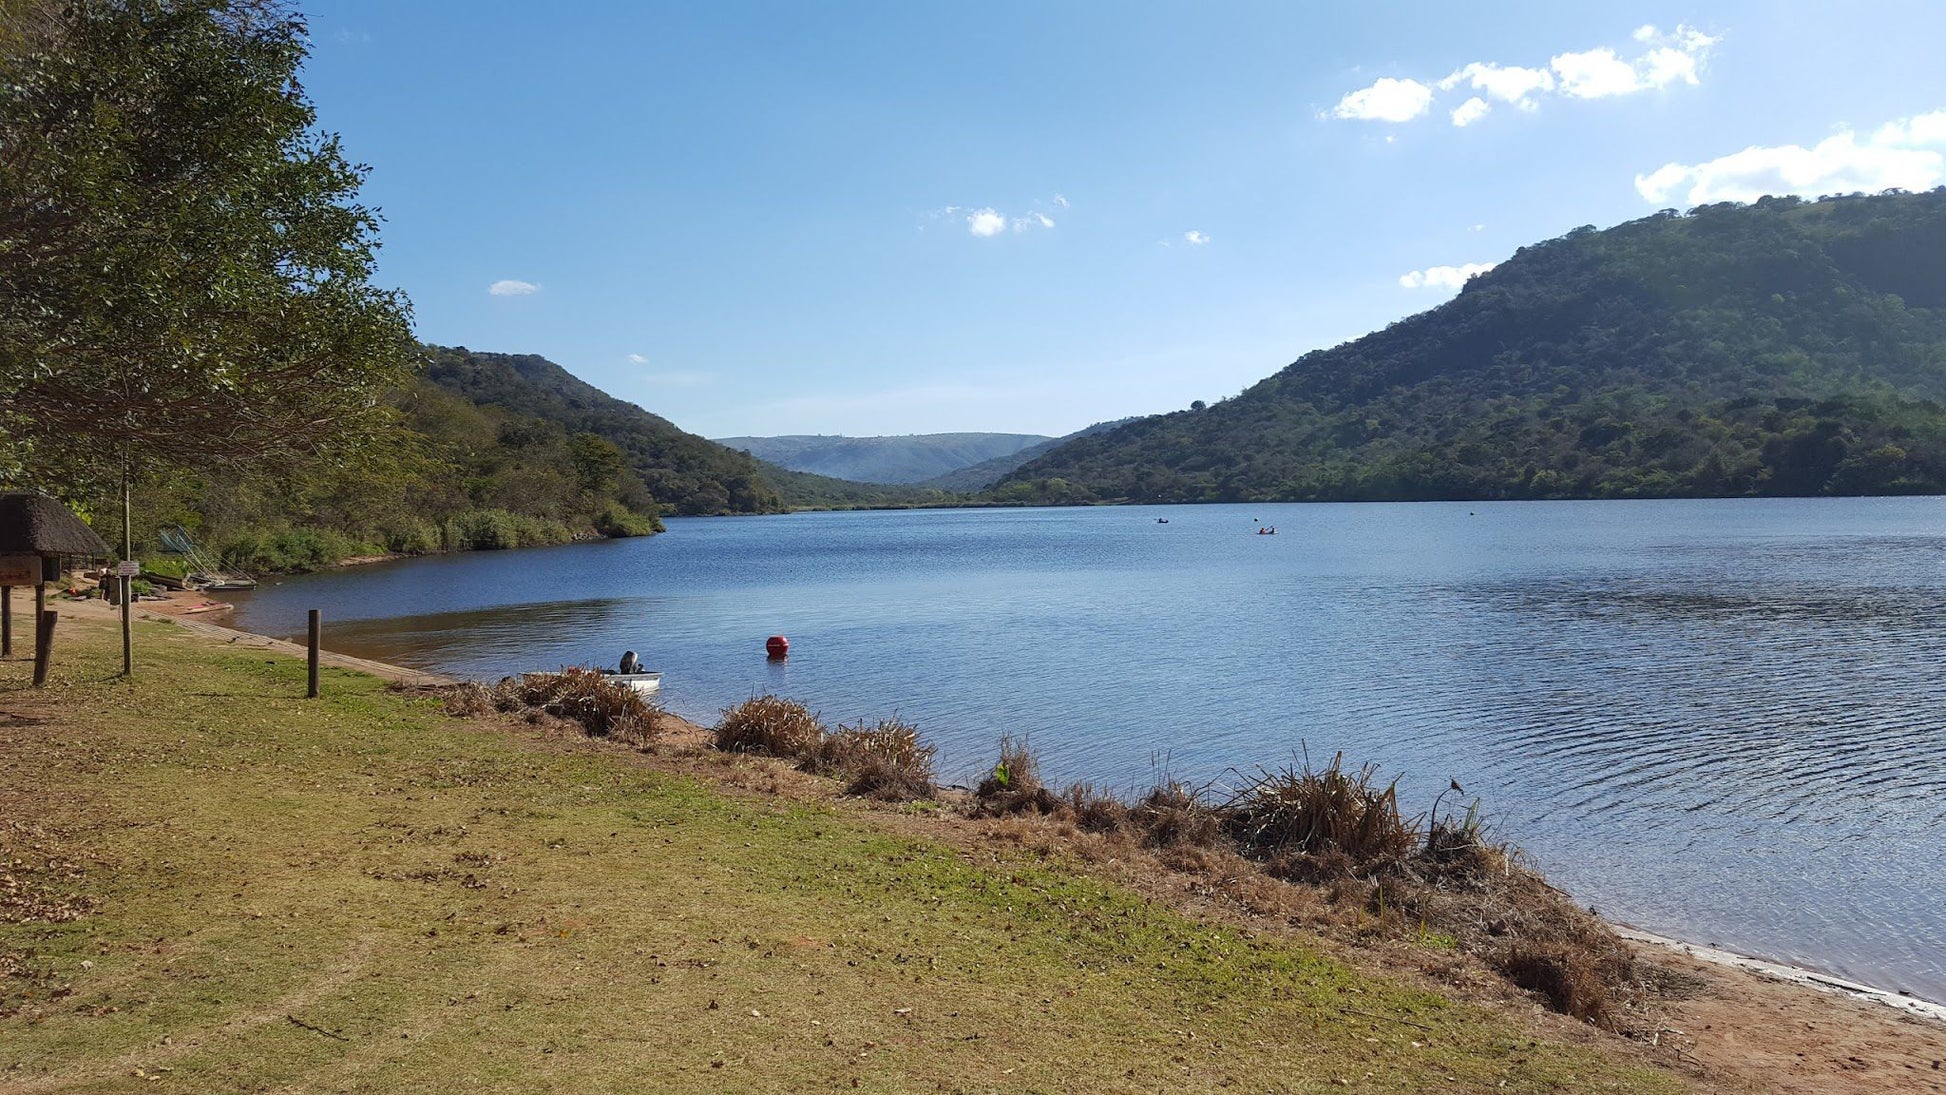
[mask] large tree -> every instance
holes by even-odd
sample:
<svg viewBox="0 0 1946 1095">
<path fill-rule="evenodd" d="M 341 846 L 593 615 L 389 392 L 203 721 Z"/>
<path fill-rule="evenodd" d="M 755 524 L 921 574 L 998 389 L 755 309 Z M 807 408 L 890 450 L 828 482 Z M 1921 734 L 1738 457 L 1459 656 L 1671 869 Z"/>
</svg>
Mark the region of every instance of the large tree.
<svg viewBox="0 0 1946 1095">
<path fill-rule="evenodd" d="M 83 0 L 57 7 L 27 0 L 0 0 L 0 305 L 0 451 L 0 477 L 31 482 L 51 467 L 121 480 L 160 467 L 219 471 L 341 448 L 381 429 L 390 413 L 384 395 L 403 378 L 412 356 L 407 304 L 400 294 L 371 285 L 379 218 L 357 198 L 366 169 L 347 160 L 335 136 L 322 133 L 297 78 L 309 40 L 302 17 L 280 0 Z"/>
</svg>

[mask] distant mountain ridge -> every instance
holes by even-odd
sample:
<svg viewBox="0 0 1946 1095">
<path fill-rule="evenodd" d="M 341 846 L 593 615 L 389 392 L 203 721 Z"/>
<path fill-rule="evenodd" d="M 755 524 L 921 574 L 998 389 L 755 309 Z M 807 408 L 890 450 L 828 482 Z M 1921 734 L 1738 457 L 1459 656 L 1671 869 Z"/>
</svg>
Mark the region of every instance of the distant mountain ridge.
<svg viewBox="0 0 1946 1095">
<path fill-rule="evenodd" d="M 1010 473 L 987 497 L 1008 502 L 1597 498 L 1946 492 L 1946 188 L 1926 193 L 1730 203 L 1662 213 L 1602 231 L 1587 227 L 1531 247 L 1468 282 L 1456 299 L 1352 342 L 1311 353 L 1230 400 L 1140 420 L 1063 444 Z"/>
<path fill-rule="evenodd" d="M 1045 435 L 1000 433 L 940 433 L 895 436 L 791 435 L 768 437 L 743 436 L 714 439 L 717 443 L 789 469 L 864 483 L 914 484 L 985 461 L 1014 454 L 1026 448 L 1053 440 Z"/>
<path fill-rule="evenodd" d="M 917 486 L 955 492 L 977 492 L 992 486 L 1009 473 L 1067 442 L 1107 430 L 1137 420 L 1133 418 L 1094 423 L 1083 429 L 1061 437 L 1048 439 L 1011 453 L 957 469 L 921 482 Z"/>
</svg>

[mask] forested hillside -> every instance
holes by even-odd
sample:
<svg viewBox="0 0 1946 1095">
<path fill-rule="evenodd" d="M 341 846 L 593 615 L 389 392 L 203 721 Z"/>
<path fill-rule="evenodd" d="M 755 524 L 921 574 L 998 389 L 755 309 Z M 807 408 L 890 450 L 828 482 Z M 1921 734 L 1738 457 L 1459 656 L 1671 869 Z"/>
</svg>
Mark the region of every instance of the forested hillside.
<svg viewBox="0 0 1946 1095">
<path fill-rule="evenodd" d="M 252 572 L 315 569 L 354 555 L 479 550 L 545 545 L 586 537 L 641 535 L 660 530 L 657 504 L 618 446 L 590 432 L 573 432 L 559 423 L 477 405 L 419 378 L 391 396 L 396 422 L 380 444 L 332 458 L 257 469 L 255 474 L 199 476 L 153 470 L 139 478 L 135 504 L 138 553 L 153 555 L 157 528 L 180 524 L 231 565 Z M 119 516 L 110 497 L 83 504 L 105 534 L 118 533 Z"/>
<path fill-rule="evenodd" d="M 717 439 L 720 444 L 749 453 L 760 460 L 793 470 L 864 483 L 907 484 L 919 483 L 982 462 L 1004 457 L 1052 440 L 1044 435 L 992 433 L 944 433 L 896 436 L 791 435 L 768 437 L 734 437 Z"/>
<path fill-rule="evenodd" d="M 1236 397 L 1205 408 L 1156 416 L 1064 445 L 1010 474 L 991 497 L 1010 501 L 1532 498 L 1932 493 L 1946 486 L 1946 190 L 1803 201 L 1782 197 L 1662 213 L 1601 232 L 1589 227 L 1526 249 L 1468 284 L 1454 301 L 1347 344 L 1309 354 Z"/>
<path fill-rule="evenodd" d="M 539 355 L 472 352 L 465 348 L 429 347 L 431 382 L 472 402 L 518 415 L 544 419 L 570 430 L 598 435 L 622 448 L 630 469 L 641 478 L 656 502 L 675 514 L 700 514 L 779 512 L 785 501 L 751 457 L 683 431 L 665 419 L 602 392 Z"/>
</svg>

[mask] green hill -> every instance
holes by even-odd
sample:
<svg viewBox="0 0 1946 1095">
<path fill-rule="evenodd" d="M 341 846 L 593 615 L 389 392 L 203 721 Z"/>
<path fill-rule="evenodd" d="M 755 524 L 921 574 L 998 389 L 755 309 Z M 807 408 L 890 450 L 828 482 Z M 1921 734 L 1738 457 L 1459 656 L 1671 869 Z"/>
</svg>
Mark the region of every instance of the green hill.
<svg viewBox="0 0 1946 1095">
<path fill-rule="evenodd" d="M 864 483 L 915 484 L 996 458 L 1003 458 L 1051 440 L 1044 435 L 995 433 L 945 433 L 897 436 L 850 437 L 839 435 L 791 435 L 771 437 L 736 437 L 716 439 L 719 444 L 748 452 L 759 459 L 793 470 Z"/>
<path fill-rule="evenodd" d="M 1155 416 L 1061 446 L 1010 474 L 988 497 L 1000 501 L 1138 501 L 1455 499 L 1935 493 L 1946 487 L 1946 190 L 1804 201 L 1784 197 L 1661 213 L 1603 231 L 1588 227 L 1528 248 L 1468 284 L 1455 300 L 1350 343 L 1312 353 L 1233 398 L 1209 407 Z"/>
<path fill-rule="evenodd" d="M 473 403 L 556 423 L 572 431 L 597 434 L 623 449 L 630 467 L 660 505 L 680 514 L 759 513 L 782 511 L 786 502 L 752 457 L 682 431 L 669 421 L 609 395 L 573 376 L 560 366 L 538 355 L 486 353 L 459 348 L 427 347 L 432 361 L 427 376 L 434 384 Z"/>
</svg>

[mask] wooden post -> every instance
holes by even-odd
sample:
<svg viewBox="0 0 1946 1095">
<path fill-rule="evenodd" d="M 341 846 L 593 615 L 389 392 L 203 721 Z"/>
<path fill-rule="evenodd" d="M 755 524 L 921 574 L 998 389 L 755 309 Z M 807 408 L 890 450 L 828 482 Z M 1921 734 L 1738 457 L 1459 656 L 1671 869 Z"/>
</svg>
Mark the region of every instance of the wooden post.
<svg viewBox="0 0 1946 1095">
<path fill-rule="evenodd" d="M 56 622 L 58 617 L 55 611 L 42 611 L 37 618 L 35 658 L 32 683 L 34 687 L 43 687 L 48 673 Z"/>
<path fill-rule="evenodd" d="M 132 676 L 133 665 L 132 660 L 132 620 L 131 616 L 132 578 L 123 575 L 119 579 L 119 589 L 121 601 L 123 661 L 123 673 L 125 677 Z"/>
<path fill-rule="evenodd" d="M 0 657 L 12 657 L 12 609 L 11 604 L 12 586 L 0 586 Z"/>
<path fill-rule="evenodd" d="M 321 610 L 313 609 L 308 611 L 308 685 L 307 698 L 317 698 L 319 694 L 319 665 L 321 634 Z"/>
</svg>

